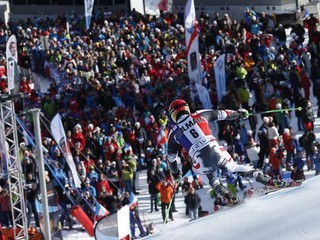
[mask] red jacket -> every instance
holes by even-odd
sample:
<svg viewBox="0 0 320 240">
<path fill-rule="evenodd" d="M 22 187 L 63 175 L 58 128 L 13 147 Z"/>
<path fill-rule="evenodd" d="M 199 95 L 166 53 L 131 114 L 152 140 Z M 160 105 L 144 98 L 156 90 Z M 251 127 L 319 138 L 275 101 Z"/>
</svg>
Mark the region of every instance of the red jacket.
<svg viewBox="0 0 320 240">
<path fill-rule="evenodd" d="M 291 138 L 290 134 L 284 134 L 282 135 L 284 147 L 286 151 L 292 151 L 294 149 L 293 144 L 292 138 Z"/>
<path fill-rule="evenodd" d="M 270 150 L 269 157 L 269 161 L 273 170 L 279 171 L 280 170 L 280 166 L 283 158 L 284 158 L 284 156 L 283 152 L 274 147 L 273 146 Z"/>
</svg>

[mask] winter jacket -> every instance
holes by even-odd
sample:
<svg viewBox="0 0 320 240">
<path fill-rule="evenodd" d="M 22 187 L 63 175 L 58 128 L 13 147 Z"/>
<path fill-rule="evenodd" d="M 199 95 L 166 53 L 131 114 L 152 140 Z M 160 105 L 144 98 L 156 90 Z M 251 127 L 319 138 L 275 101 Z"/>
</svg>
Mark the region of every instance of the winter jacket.
<svg viewBox="0 0 320 240">
<path fill-rule="evenodd" d="M 280 170 L 280 166 L 283 158 L 284 158 L 284 156 L 283 152 L 279 149 L 272 147 L 270 150 L 269 157 L 269 161 L 273 170 L 278 171 Z"/>
<path fill-rule="evenodd" d="M 160 193 L 160 200 L 162 203 L 169 204 L 173 196 L 174 191 L 173 187 L 169 184 L 165 184 L 165 182 L 161 181 L 159 181 L 156 186 Z"/>
<path fill-rule="evenodd" d="M 282 136 L 284 147 L 286 151 L 292 151 L 294 149 L 293 145 L 293 141 L 290 134 L 283 134 Z"/>
<path fill-rule="evenodd" d="M 198 209 L 200 206 L 201 199 L 197 193 L 196 192 L 194 193 L 188 193 L 185 197 L 184 201 L 188 208 L 189 209 Z"/>
</svg>

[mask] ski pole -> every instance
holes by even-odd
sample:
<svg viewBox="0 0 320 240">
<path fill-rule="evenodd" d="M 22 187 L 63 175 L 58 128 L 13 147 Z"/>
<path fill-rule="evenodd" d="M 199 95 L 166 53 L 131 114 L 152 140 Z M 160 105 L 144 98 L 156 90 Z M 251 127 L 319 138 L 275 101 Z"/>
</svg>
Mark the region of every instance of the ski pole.
<svg viewBox="0 0 320 240">
<path fill-rule="evenodd" d="M 282 109 L 278 109 L 270 110 L 262 112 L 256 113 L 250 113 L 247 115 L 261 114 L 265 114 L 278 112 L 291 111 L 296 110 L 300 111 L 304 108 L 300 107 L 296 107 L 298 108 L 292 108 Z"/>
</svg>

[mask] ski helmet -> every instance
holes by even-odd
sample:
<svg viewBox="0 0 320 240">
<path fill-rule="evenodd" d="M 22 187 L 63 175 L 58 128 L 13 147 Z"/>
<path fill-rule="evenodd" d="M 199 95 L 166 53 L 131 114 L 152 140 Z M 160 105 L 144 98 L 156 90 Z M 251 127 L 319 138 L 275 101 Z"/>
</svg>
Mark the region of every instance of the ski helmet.
<svg viewBox="0 0 320 240">
<path fill-rule="evenodd" d="M 173 121 L 175 122 L 177 121 L 177 117 L 179 113 L 185 112 L 186 113 L 190 113 L 190 110 L 188 105 L 184 100 L 178 99 L 173 101 L 172 101 L 170 105 L 169 106 L 169 113 Z"/>
</svg>

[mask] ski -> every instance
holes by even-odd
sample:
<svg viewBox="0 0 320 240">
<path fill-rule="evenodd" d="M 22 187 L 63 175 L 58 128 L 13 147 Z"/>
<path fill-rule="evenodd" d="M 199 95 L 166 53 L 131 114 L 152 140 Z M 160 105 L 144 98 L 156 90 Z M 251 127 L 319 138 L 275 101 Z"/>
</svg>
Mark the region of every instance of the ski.
<svg viewBox="0 0 320 240">
<path fill-rule="evenodd" d="M 252 187 L 248 189 L 248 190 L 244 192 L 244 197 L 240 202 L 236 204 L 232 204 L 227 200 L 219 196 L 216 196 L 214 203 L 214 213 L 215 213 L 227 210 L 238 206 L 243 204 L 244 203 L 248 200 L 252 198 L 260 197 L 268 194 L 274 192 L 284 189 L 288 188 L 301 186 L 303 181 L 289 181 L 291 182 L 286 182 L 284 186 L 282 187 L 272 186 L 268 185 L 263 187 L 256 188 Z"/>
</svg>

